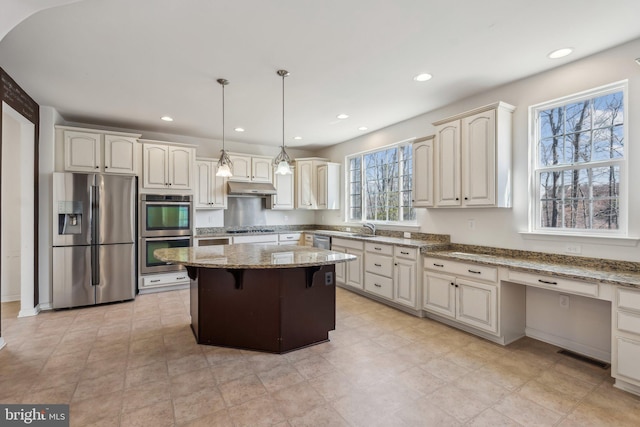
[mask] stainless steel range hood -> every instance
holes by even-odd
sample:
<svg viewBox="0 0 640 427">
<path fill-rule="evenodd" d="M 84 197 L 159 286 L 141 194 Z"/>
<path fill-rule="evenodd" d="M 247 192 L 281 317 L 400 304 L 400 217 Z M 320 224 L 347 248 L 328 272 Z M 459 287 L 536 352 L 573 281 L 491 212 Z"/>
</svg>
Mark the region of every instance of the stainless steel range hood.
<svg viewBox="0 0 640 427">
<path fill-rule="evenodd" d="M 269 183 L 245 182 L 232 181 L 228 181 L 228 196 L 267 196 L 276 194 L 276 190 L 273 184 Z"/>
</svg>

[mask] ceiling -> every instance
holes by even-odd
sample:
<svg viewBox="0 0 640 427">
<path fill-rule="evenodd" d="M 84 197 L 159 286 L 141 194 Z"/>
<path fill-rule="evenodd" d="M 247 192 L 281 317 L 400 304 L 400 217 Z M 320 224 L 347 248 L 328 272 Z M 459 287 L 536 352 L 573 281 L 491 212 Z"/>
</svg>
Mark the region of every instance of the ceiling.
<svg viewBox="0 0 640 427">
<path fill-rule="evenodd" d="M 636 0 L 536 0 L 447 1 L 425 0 L 211 0 L 84 0 L 50 8 L 66 1 L 40 0 L 48 6 L 15 26 L 0 42 L 0 65 L 41 105 L 54 106 L 67 121 L 197 137 L 222 139 L 222 89 L 215 79 L 226 78 L 231 82 L 225 89 L 225 139 L 255 144 L 277 145 L 282 143 L 282 79 L 275 72 L 283 67 L 292 74 L 285 79 L 285 145 L 311 149 L 338 143 L 432 110 L 477 93 L 558 66 L 640 37 L 640 3 Z M 561 47 L 572 47 L 575 52 L 566 58 L 551 60 L 546 54 Z M 426 71 L 434 76 L 429 82 L 415 82 L 412 77 Z M 170 124 L 159 119 L 164 114 L 175 118 Z M 342 121 L 335 117 L 342 112 L 350 116 Z M 244 133 L 233 132 L 239 125 L 245 129 Z"/>
</svg>

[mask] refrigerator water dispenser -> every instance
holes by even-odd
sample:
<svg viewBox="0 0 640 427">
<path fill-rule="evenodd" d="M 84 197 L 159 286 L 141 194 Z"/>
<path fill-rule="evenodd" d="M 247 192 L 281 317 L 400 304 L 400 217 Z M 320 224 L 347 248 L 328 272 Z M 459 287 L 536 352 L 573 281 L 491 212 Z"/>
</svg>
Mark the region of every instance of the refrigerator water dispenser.
<svg viewBox="0 0 640 427">
<path fill-rule="evenodd" d="M 76 201 L 58 201 L 58 235 L 82 234 L 82 223 L 83 209 L 82 202 Z"/>
</svg>

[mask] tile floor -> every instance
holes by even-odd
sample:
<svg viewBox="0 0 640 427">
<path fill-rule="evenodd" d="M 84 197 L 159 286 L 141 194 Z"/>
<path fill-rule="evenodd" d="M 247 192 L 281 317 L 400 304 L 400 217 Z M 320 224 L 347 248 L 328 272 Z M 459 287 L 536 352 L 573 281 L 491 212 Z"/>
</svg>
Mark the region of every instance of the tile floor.
<svg viewBox="0 0 640 427">
<path fill-rule="evenodd" d="M 45 312 L 30 318 L 16 318 L 18 303 L 2 304 L 2 334 L 8 344 L 0 353 L 0 403 L 69 403 L 73 426 L 410 426 L 636 426 L 640 425 L 640 398 L 613 388 L 610 372 L 557 354 L 555 347 L 526 338 L 504 348 L 430 320 L 413 317 L 338 288 L 337 297 L 337 330 L 332 332 L 330 342 L 283 355 L 276 355 L 197 345 L 190 331 L 187 290 L 139 296 L 134 302 L 55 312 Z"/>
</svg>

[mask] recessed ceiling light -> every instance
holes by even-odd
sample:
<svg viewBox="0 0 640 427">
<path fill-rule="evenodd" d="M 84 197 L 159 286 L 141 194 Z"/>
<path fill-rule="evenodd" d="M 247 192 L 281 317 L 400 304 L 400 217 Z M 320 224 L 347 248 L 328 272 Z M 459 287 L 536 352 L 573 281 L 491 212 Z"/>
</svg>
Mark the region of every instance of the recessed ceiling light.
<svg viewBox="0 0 640 427">
<path fill-rule="evenodd" d="M 169 116 L 163 116 L 162 115 L 161 120 L 168 122 L 172 122 L 173 120 L 173 118 Z"/>
<path fill-rule="evenodd" d="M 297 140 L 301 140 L 304 139 L 300 136 L 296 136 L 292 139 Z"/>
<path fill-rule="evenodd" d="M 552 59 L 556 59 L 564 57 L 572 53 L 573 49 L 571 48 L 564 48 L 556 50 L 548 54 L 548 58 Z"/>
<path fill-rule="evenodd" d="M 414 79 L 415 81 L 422 82 L 430 80 L 432 77 L 432 75 L 428 73 L 423 73 L 415 76 Z"/>
<path fill-rule="evenodd" d="M 234 130 L 237 132 L 244 132 L 245 130 L 244 128 L 240 127 L 236 127 Z"/>
<path fill-rule="evenodd" d="M 349 117 L 349 115 L 343 113 L 336 116 L 338 117 L 336 118 L 341 119 L 345 119 Z"/>
<path fill-rule="evenodd" d="M 362 127 L 358 127 L 358 130 L 363 131 L 367 130 L 369 129 L 365 126 L 360 126 Z"/>
</svg>

